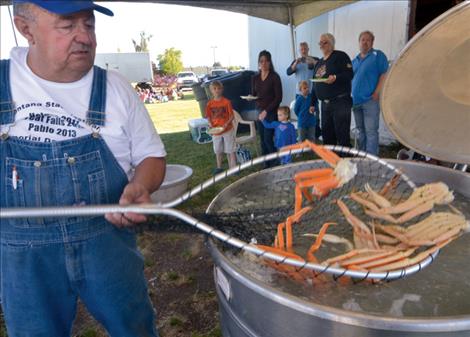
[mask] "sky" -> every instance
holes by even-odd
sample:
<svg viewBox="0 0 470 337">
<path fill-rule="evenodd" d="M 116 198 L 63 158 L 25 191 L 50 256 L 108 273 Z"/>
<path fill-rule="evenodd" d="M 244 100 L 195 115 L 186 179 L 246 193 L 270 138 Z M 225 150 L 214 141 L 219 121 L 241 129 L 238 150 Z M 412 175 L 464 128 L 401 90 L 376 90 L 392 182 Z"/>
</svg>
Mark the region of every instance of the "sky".
<svg viewBox="0 0 470 337">
<path fill-rule="evenodd" d="M 185 67 L 198 66 L 212 66 L 214 59 L 224 66 L 248 66 L 248 19 L 246 15 L 224 11 L 184 6 L 142 3 L 100 3 L 113 11 L 115 17 L 108 17 L 100 13 L 95 13 L 96 21 L 96 33 L 98 42 L 97 53 L 130 52 L 134 51 L 132 39 L 140 43 L 140 32 L 145 31 L 147 35 L 153 35 L 149 44 L 151 59 L 156 62 L 157 55 L 172 47 L 182 51 L 182 60 Z M 0 6 L 0 50 L 1 58 L 7 58 L 11 48 L 15 46 L 15 42 L 7 6 Z M 27 46 L 26 40 L 17 33 L 18 45 Z"/>
</svg>

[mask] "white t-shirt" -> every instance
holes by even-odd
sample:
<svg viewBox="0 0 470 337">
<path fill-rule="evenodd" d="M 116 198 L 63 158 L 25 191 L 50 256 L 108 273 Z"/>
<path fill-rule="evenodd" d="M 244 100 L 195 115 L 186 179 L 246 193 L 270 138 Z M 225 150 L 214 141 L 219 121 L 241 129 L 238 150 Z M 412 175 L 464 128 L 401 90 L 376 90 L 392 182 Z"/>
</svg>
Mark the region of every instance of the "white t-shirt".
<svg viewBox="0 0 470 337">
<path fill-rule="evenodd" d="M 59 141 L 86 135 L 92 133 L 92 127 L 85 122 L 90 98 L 93 76 L 93 68 L 82 79 L 71 83 L 58 83 L 45 80 L 35 75 L 26 63 L 28 48 L 13 48 L 10 55 L 11 62 L 10 73 L 11 89 L 16 112 L 15 123 L 8 125 L 0 126 L 0 132 L 8 131 L 9 135 L 32 141 L 44 142 Z M 127 175 L 131 176 L 132 168 L 136 166 L 147 157 L 165 157 L 166 153 L 162 141 L 157 133 L 145 107 L 125 78 L 115 71 L 107 71 L 107 78 L 106 117 L 105 125 L 99 128 L 99 133 L 102 137 Z"/>
</svg>

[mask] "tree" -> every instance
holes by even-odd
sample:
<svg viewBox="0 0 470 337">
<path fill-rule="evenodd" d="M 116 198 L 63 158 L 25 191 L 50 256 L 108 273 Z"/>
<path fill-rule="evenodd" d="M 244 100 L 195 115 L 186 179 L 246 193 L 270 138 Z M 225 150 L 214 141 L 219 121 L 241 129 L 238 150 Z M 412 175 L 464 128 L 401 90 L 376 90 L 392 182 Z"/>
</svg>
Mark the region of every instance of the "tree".
<svg viewBox="0 0 470 337">
<path fill-rule="evenodd" d="M 182 52 L 172 47 L 172 48 L 164 50 L 164 54 L 158 55 L 157 59 L 159 63 L 159 67 L 161 71 L 165 74 L 170 75 L 175 75 L 179 72 L 183 70 L 183 64 L 181 60 Z"/>
<path fill-rule="evenodd" d="M 137 43 L 133 38 L 132 41 L 136 52 L 148 52 L 148 44 L 153 35 L 148 35 L 143 31 L 141 32 L 140 33 L 140 43 Z"/>
<path fill-rule="evenodd" d="M 218 62 L 214 62 L 213 64 L 213 68 L 222 68 L 222 67 L 221 63 L 217 61 Z"/>
</svg>

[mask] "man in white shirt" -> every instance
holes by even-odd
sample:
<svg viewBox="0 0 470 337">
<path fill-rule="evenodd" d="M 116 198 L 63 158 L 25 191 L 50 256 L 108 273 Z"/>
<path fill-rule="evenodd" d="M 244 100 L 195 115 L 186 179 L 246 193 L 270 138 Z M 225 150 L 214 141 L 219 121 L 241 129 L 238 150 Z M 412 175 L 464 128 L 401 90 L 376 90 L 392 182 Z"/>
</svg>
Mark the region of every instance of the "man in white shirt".
<svg viewBox="0 0 470 337">
<path fill-rule="evenodd" d="M 111 11 L 90 1 L 14 0 L 14 21 L 18 31 L 28 40 L 29 48 L 13 48 L 10 59 L 0 62 L 0 178 L 7 183 L 0 185 L 0 207 L 37 207 L 119 203 L 123 205 L 150 202 L 150 195 L 163 181 L 165 170 L 165 149 L 144 107 L 129 84 L 118 73 L 105 71 L 93 66 L 96 47 L 94 10 L 112 16 Z M 0 277 L 1 301 L 9 336 L 70 336 L 78 297 L 85 304 L 90 312 L 106 329 L 111 336 L 158 336 L 155 326 L 153 309 L 148 296 L 141 257 L 136 248 L 135 235 L 125 228 L 146 220 L 145 216 L 132 213 L 115 213 L 104 216 L 53 218 L 2 219 L 0 235 L 1 262 Z"/>
</svg>

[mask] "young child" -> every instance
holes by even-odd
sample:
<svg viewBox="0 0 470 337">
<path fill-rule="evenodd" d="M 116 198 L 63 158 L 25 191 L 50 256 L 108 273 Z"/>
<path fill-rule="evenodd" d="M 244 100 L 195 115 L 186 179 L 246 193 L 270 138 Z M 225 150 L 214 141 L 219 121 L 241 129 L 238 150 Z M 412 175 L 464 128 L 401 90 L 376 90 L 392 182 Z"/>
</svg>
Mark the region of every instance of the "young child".
<svg viewBox="0 0 470 337">
<path fill-rule="evenodd" d="M 213 135 L 213 147 L 216 157 L 217 168 L 213 171 L 215 175 L 223 171 L 222 167 L 223 153 L 226 153 L 229 166 L 231 168 L 236 165 L 236 157 L 235 153 L 236 149 L 235 138 L 235 131 L 233 128 L 233 121 L 234 117 L 231 102 L 223 96 L 223 84 L 219 81 L 213 81 L 210 85 L 210 91 L 213 97 L 207 104 L 206 109 L 206 115 L 210 127 L 220 127 L 224 128 L 221 132 Z"/>
<path fill-rule="evenodd" d="M 307 81 L 304 80 L 299 82 L 299 87 L 300 95 L 297 95 L 294 107 L 294 111 L 298 118 L 299 141 L 303 141 L 307 139 L 313 142 L 315 141 L 315 129 L 317 122 L 316 117 L 314 113 L 314 107 L 311 102 L 312 97 L 309 91 L 309 86 Z"/>
<path fill-rule="evenodd" d="M 274 142 L 277 149 L 278 150 L 285 146 L 295 144 L 297 140 L 295 128 L 293 124 L 289 122 L 290 115 L 290 111 L 289 107 L 285 106 L 280 106 L 277 111 L 278 121 L 274 121 L 270 122 L 265 120 L 266 114 L 260 114 L 259 118 L 262 122 L 264 127 L 267 128 L 275 129 L 275 138 Z M 290 155 L 281 157 L 281 164 L 285 164 L 290 163 L 292 159 Z"/>
</svg>

